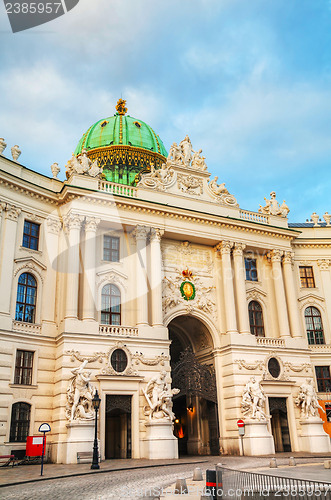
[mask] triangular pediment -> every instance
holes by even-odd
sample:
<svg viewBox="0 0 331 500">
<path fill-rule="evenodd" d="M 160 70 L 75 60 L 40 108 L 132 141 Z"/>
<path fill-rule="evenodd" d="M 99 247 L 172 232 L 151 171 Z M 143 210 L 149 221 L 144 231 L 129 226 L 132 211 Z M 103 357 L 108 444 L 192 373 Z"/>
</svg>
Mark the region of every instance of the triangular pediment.
<svg viewBox="0 0 331 500">
<path fill-rule="evenodd" d="M 301 302 L 304 301 L 308 299 L 315 300 L 322 302 L 325 302 L 325 299 L 322 297 L 318 295 L 313 293 L 310 293 L 303 296 L 298 299 L 300 303 Z"/>
<path fill-rule="evenodd" d="M 39 261 L 33 256 L 26 256 L 28 257 L 23 257 L 15 259 L 14 262 L 19 265 L 28 264 L 28 263 L 33 264 L 39 268 L 41 270 L 46 270 L 47 268 L 46 266 Z"/>
</svg>

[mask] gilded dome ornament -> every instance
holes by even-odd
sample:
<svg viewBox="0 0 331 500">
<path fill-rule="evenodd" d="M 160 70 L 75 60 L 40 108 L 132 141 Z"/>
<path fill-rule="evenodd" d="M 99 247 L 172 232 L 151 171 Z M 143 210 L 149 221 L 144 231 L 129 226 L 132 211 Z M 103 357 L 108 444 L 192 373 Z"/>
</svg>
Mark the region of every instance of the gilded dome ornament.
<svg viewBox="0 0 331 500">
<path fill-rule="evenodd" d="M 119 115 L 125 115 L 127 112 L 128 111 L 126 105 L 126 100 L 120 99 L 119 99 L 116 106 L 116 109 Z"/>
</svg>

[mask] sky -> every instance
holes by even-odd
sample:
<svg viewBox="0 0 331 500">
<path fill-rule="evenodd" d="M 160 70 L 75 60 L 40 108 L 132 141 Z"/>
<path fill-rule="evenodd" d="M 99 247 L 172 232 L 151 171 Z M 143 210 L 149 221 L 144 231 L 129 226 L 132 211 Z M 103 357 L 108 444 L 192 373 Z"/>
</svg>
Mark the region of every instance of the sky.
<svg viewBox="0 0 331 500">
<path fill-rule="evenodd" d="M 212 178 L 216 175 L 236 198 L 241 208 L 256 211 L 273 190 L 280 204 L 284 198 L 290 209 L 289 222 L 304 222 L 315 211 L 321 216 L 331 210 L 331 0 L 80 0 L 77 6 L 65 15 L 39 27 L 13 34 L 2 2 L 0 2 L 0 135 L 8 145 L 3 154 L 10 157 L 10 148 L 17 143 L 22 151 L 19 162 L 31 169 L 51 177 L 50 166 L 55 161 L 62 168 L 58 178 L 64 179 L 66 163 L 84 132 L 96 121 L 114 114 L 117 100 L 121 97 L 127 100 L 128 114 L 147 123 L 159 134 L 167 150 L 173 142 L 179 142 L 188 134 L 195 150 L 202 149 Z"/>
</svg>

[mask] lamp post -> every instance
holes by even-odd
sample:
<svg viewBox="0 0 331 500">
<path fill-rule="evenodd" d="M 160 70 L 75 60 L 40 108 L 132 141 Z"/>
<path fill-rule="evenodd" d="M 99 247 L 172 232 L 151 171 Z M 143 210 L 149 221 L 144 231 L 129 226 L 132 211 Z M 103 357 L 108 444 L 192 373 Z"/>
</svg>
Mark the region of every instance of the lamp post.
<svg viewBox="0 0 331 500">
<path fill-rule="evenodd" d="M 98 412 L 100 405 L 101 400 L 99 396 L 97 389 L 92 400 L 92 404 L 95 411 L 95 433 L 93 449 L 93 457 L 91 467 L 91 469 L 99 469 L 100 467 L 98 461 L 99 463 L 98 456 L 98 450 L 97 429 L 97 418 Z"/>
</svg>

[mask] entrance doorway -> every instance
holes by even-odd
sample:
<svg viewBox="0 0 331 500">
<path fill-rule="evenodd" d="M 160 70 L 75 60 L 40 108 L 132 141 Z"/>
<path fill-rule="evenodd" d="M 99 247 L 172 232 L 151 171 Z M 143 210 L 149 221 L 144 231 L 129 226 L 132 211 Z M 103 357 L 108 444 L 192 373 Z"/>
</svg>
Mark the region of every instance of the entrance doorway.
<svg viewBox="0 0 331 500">
<path fill-rule="evenodd" d="M 131 458 L 132 447 L 131 414 L 131 396 L 106 395 L 106 413 L 105 444 L 105 458 L 110 459 Z"/>
<path fill-rule="evenodd" d="M 284 452 L 291 451 L 291 446 L 287 414 L 286 398 L 273 398 L 269 397 L 269 408 L 271 416 L 271 423 L 273 438 L 274 436 L 275 450 L 277 452 Z"/>
<path fill-rule="evenodd" d="M 217 400 L 216 377 L 214 367 L 214 361 L 212 353 L 213 345 L 210 335 L 206 327 L 197 319 L 191 316 L 180 316 L 172 321 L 169 325 L 169 335 L 172 342 L 170 347 L 172 386 L 180 389 L 180 393 L 173 398 L 173 410 L 176 417 L 174 428 L 174 433 L 178 439 L 179 455 L 219 455 L 219 433 Z"/>
</svg>

